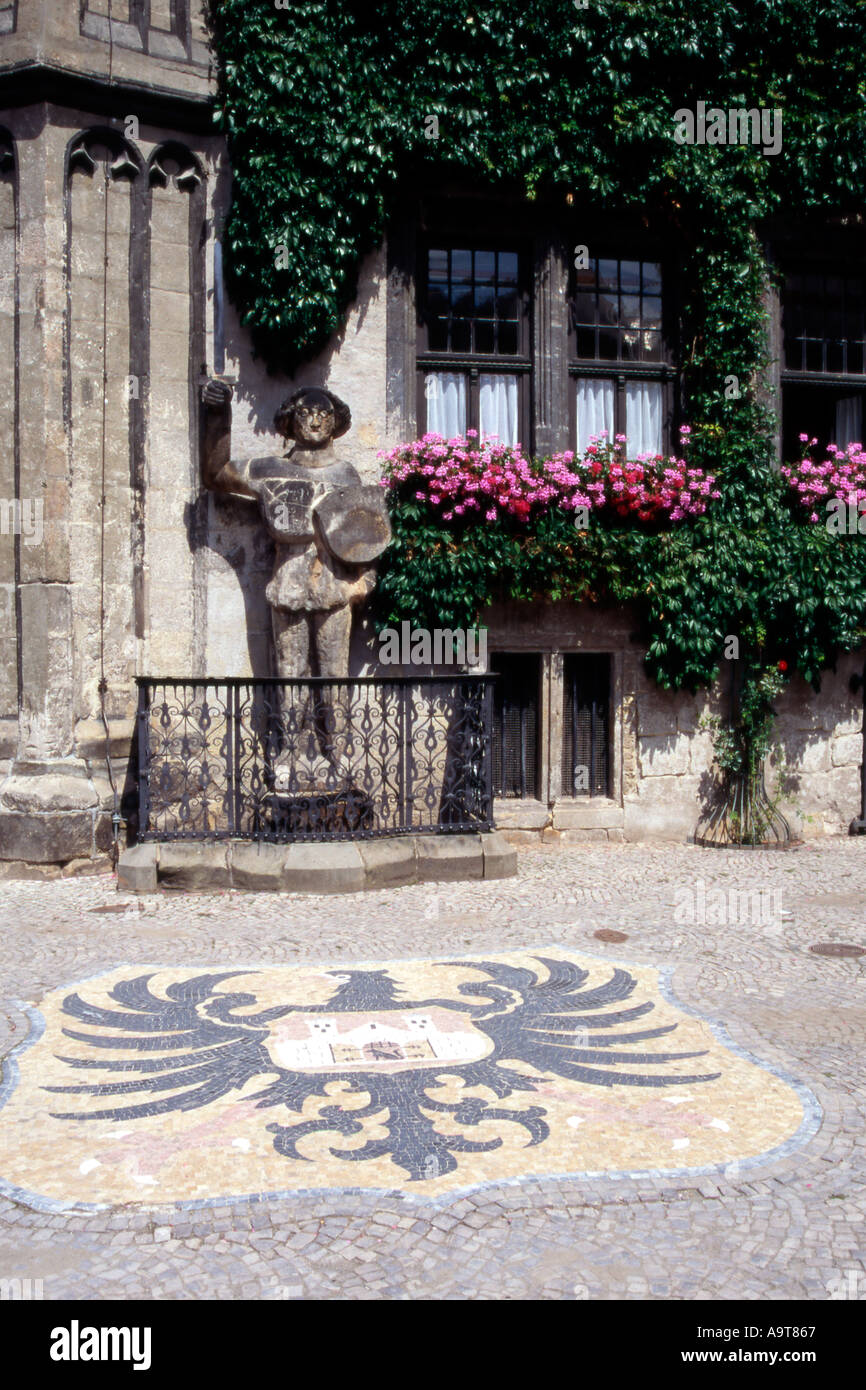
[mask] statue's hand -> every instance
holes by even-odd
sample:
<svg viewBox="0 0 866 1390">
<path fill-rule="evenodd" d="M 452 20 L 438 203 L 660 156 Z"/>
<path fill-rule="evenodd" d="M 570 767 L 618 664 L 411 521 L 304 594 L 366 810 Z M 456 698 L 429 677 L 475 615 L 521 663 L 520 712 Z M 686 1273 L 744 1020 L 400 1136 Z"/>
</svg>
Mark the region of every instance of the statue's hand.
<svg viewBox="0 0 866 1390">
<path fill-rule="evenodd" d="M 353 583 L 350 602 L 354 603 L 364 601 L 376 586 L 376 574 L 375 569 L 371 568 L 364 571 Z"/>
<path fill-rule="evenodd" d="M 233 391 L 231 384 L 218 379 L 210 379 L 202 389 L 202 399 L 206 407 L 216 410 L 225 409 L 232 399 Z"/>
</svg>

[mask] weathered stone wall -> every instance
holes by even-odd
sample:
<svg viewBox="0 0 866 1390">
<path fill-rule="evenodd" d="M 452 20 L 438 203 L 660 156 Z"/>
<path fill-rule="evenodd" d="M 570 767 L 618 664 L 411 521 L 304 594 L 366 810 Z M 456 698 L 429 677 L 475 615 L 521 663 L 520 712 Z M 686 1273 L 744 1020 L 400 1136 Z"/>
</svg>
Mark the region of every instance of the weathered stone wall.
<svg viewBox="0 0 866 1390">
<path fill-rule="evenodd" d="M 18 0 L 16 7 L 0 7 L 0 36 L 4 40 L 0 60 L 4 69 L 35 69 L 37 65 L 109 79 L 118 84 L 146 84 L 155 89 L 192 96 L 206 96 L 213 79 L 213 64 L 204 25 L 202 0 L 172 5 L 171 0 L 151 0 L 147 7 L 139 0 L 111 0 L 110 14 L 107 0 Z"/>
<path fill-rule="evenodd" d="M 690 840 L 714 785 L 712 736 L 700 723 L 707 716 L 726 716 L 730 704 L 727 671 L 712 689 L 694 694 L 661 690 L 644 672 L 641 646 L 631 640 L 638 623 L 629 611 L 598 609 L 591 605 L 554 604 L 496 607 L 487 614 L 489 651 L 542 652 L 542 788 L 539 800 L 497 802 L 496 822 L 517 841 L 537 838 Z M 776 740 L 782 756 L 768 759 L 767 782 L 771 796 L 782 792 L 781 810 L 795 834 L 803 838 L 845 833 L 860 811 L 863 705 L 862 694 L 851 691 L 851 676 L 863 670 L 864 652 L 841 657 L 835 672 L 826 672 L 818 695 L 800 679 L 793 680 L 778 702 Z M 612 796 L 563 798 L 557 774 L 562 722 L 561 652 L 605 652 L 611 655 L 612 715 Z"/>
<path fill-rule="evenodd" d="M 39 816 L 40 859 L 86 857 L 107 842 L 107 816 L 114 799 L 105 761 L 107 719 L 114 777 L 119 793 L 128 782 L 135 709 L 134 675 L 268 675 L 271 670 L 270 614 L 263 591 L 272 568 L 273 550 L 253 505 L 207 494 L 199 479 L 199 395 L 220 349 L 224 375 L 236 384 L 233 451 L 243 457 L 282 449 L 272 425 L 276 408 L 301 382 L 328 385 L 351 402 L 354 421 L 344 449 L 368 480 L 374 478 L 384 410 L 383 252 L 368 258 L 358 300 L 340 337 L 295 379 L 267 376 L 233 314 L 218 303 L 213 234 L 226 209 L 229 192 L 222 141 L 140 122 L 136 140 L 124 138 L 125 121 L 42 103 L 0 113 L 8 131 L 8 170 L 0 170 L 0 371 L 7 373 L 0 411 L 3 496 L 40 502 L 43 534 L 31 544 L 6 526 L 0 537 L 0 597 L 8 636 L 0 657 L 0 731 L 5 782 L 0 790 L 0 855 L 19 859 L 25 851 L 21 815 Z M 20 371 L 16 430 L 16 334 Z"/>
<path fill-rule="evenodd" d="M 414 303 L 406 285 L 407 254 L 397 244 L 368 256 L 344 330 L 294 378 L 268 374 L 222 292 L 218 237 L 230 200 L 230 173 L 222 140 L 209 133 L 213 72 L 198 2 L 174 6 L 163 0 L 89 0 L 82 6 L 34 0 L 14 8 L 0 6 L 0 81 L 17 94 L 0 113 L 0 499 L 26 499 L 41 506 L 42 532 L 28 538 L 0 529 L 0 859 L 55 863 L 95 856 L 108 848 L 114 793 L 131 792 L 136 674 L 221 677 L 271 674 L 270 616 L 264 593 L 274 557 L 254 504 L 209 493 L 200 486 L 198 449 L 200 390 L 208 376 L 217 372 L 234 385 L 232 454 L 245 458 L 281 449 L 272 420 L 281 401 L 302 383 L 328 386 L 351 405 L 354 425 L 338 446 L 370 482 L 378 475 L 377 451 L 398 442 L 414 415 Z M 699 726 L 703 713 L 726 711 L 726 690 L 693 696 L 660 692 L 646 676 L 631 614 L 562 603 L 494 610 L 489 616 L 491 650 L 542 652 L 541 794 L 535 803 L 502 802 L 498 819 L 514 835 L 687 839 L 694 830 L 710 780 L 711 740 Z M 794 807 L 785 811 L 801 834 L 843 833 L 859 810 L 862 698 L 849 689 L 863 656 L 855 654 L 826 676 L 818 696 L 795 681 L 780 702 L 778 732 Z M 564 652 L 609 652 L 612 665 L 612 777 L 610 797 L 564 799 L 560 782 Z M 91 106 L 65 101 L 54 88 L 77 72 L 90 82 Z M 351 669 L 376 669 L 370 628 L 357 627 Z M 554 419 L 557 402 L 548 390 L 545 418 Z"/>
<path fill-rule="evenodd" d="M 819 694 L 796 676 L 778 703 L 776 732 L 783 754 L 782 764 L 775 772 L 768 769 L 768 783 L 775 784 L 778 774 L 790 801 L 781 808 L 802 838 L 847 832 L 852 819 L 860 816 L 861 772 L 863 753 L 863 691 L 852 692 L 851 678 L 864 672 L 864 652 L 841 656 L 834 671 L 824 673 Z"/>
</svg>

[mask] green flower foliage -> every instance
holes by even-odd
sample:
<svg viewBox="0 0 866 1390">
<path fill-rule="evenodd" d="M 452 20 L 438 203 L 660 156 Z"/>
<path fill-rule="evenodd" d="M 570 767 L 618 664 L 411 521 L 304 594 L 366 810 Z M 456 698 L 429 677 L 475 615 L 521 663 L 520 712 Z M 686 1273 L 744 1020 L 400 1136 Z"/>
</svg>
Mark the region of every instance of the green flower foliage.
<svg viewBox="0 0 866 1390">
<path fill-rule="evenodd" d="M 690 462 L 715 474 L 723 496 L 703 519 L 654 533 L 627 524 L 576 534 L 571 516 L 546 515 L 532 534 L 505 523 L 454 530 L 407 500 L 395 507 L 394 537 L 377 590 L 380 619 L 449 626 L 471 622 L 492 599 L 591 598 L 634 604 L 645 628 L 648 669 L 664 686 L 698 686 L 717 674 L 725 634 L 757 634 L 764 664 L 784 658 L 813 682 L 834 655 L 863 641 L 866 606 L 866 548 L 858 536 L 836 537 L 794 515 L 772 464 L 772 420 L 753 388 L 765 351 L 764 270 L 760 231 L 772 215 L 800 218 L 861 208 L 864 200 L 864 9 L 859 0 L 723 0 L 707 6 L 680 0 L 592 0 L 585 10 L 569 0 L 381 0 L 374 8 L 347 0 L 295 0 L 284 10 L 270 0 L 214 0 L 212 18 L 220 66 L 219 126 L 227 135 L 233 167 L 233 204 L 223 239 L 228 288 L 257 347 L 274 369 L 292 370 L 340 328 L 355 292 L 360 257 L 380 243 L 395 196 L 444 178 L 516 192 L 545 206 L 632 210 L 676 247 L 685 286 L 680 325 L 686 416 L 693 429 Z M 783 152 L 766 157 L 757 146 L 676 145 L 672 113 L 701 101 L 722 107 L 764 107 L 783 111 Z M 722 385 L 729 374 L 740 381 L 740 399 L 726 399 Z M 439 141 L 425 139 L 425 119 L 439 117 Z"/>
</svg>

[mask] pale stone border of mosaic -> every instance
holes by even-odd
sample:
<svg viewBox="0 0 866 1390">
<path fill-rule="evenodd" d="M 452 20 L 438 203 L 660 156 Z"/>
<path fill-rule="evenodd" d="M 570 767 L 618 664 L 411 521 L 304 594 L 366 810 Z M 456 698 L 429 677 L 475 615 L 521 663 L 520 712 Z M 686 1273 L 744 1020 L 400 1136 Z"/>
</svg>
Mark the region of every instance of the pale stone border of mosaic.
<svg viewBox="0 0 866 1390">
<path fill-rule="evenodd" d="M 556 1182 L 647 1180 L 722 1176 L 734 1162 L 741 1174 L 787 1158 L 802 1148 L 819 1132 L 824 1113 L 812 1089 L 781 1067 L 765 1061 L 734 1041 L 723 1022 L 681 1001 L 672 989 L 675 966 L 656 966 L 551 943 L 521 949 L 489 950 L 438 956 L 429 955 L 344 962 L 318 959 L 292 962 L 290 966 L 266 965 L 230 965 L 228 969 L 247 972 L 320 966 L 360 969 L 394 964 L 468 962 L 488 956 L 531 956 L 560 949 L 591 960 L 628 969 L 650 969 L 657 972 L 661 997 L 672 1006 L 708 1025 L 716 1040 L 736 1056 L 783 1081 L 793 1089 L 804 1108 L 803 1120 L 795 1133 L 773 1149 L 746 1158 L 684 1168 L 610 1169 L 528 1174 L 473 1183 L 436 1196 L 407 1192 L 402 1189 L 340 1186 L 296 1188 L 168 1202 L 135 1202 L 135 1211 L 168 1213 L 308 1198 L 337 1199 L 349 1197 L 392 1198 L 419 1207 L 442 1209 L 470 1194 Z M 30 1032 L 4 1057 L 0 1085 L 0 1111 L 14 1092 L 20 1073 L 16 1058 L 43 1037 L 46 1023 L 39 1009 L 22 1001 L 10 1000 L 30 1021 Z M 54 1214 L 116 1211 L 129 1204 L 69 1202 L 44 1197 L 11 1183 L 0 1175 L 0 1194 L 35 1211 Z M 75 990 L 127 966 L 115 965 L 54 989 Z M 214 965 L 147 965 L 140 962 L 129 969 L 210 971 Z"/>
</svg>

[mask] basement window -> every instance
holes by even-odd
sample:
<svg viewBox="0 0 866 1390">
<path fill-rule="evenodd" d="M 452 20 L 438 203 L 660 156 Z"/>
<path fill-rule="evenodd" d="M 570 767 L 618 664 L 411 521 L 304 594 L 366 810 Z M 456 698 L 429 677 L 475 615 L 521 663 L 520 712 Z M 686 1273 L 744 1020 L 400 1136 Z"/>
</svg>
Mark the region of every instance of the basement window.
<svg viewBox="0 0 866 1390">
<path fill-rule="evenodd" d="M 563 680 L 562 795 L 567 798 L 584 796 L 606 797 L 610 795 L 610 752 L 611 663 L 609 654 L 564 654 Z"/>
<path fill-rule="evenodd" d="M 496 798 L 537 799 L 539 795 L 539 698 L 541 675 L 540 655 L 536 653 L 496 653 L 491 656 L 490 670 L 500 676 L 494 686 L 493 738 L 492 743 L 493 791 Z"/>
</svg>

